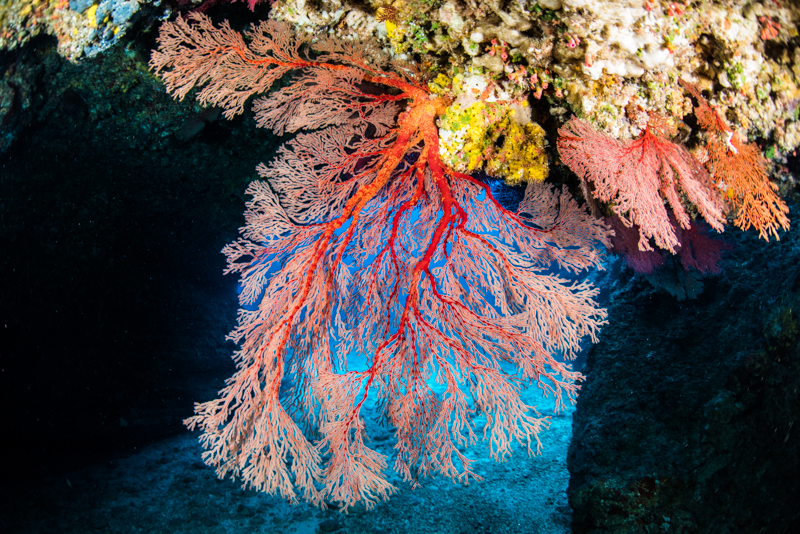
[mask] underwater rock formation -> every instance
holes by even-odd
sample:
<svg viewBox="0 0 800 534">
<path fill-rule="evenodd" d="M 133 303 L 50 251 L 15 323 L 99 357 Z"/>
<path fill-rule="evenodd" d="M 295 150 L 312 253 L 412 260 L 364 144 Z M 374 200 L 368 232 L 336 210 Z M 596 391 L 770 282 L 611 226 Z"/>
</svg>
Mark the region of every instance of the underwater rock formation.
<svg viewBox="0 0 800 534">
<path fill-rule="evenodd" d="M 800 469 L 800 440 L 793 425 L 800 410 L 800 334 L 797 311 L 800 300 L 800 241 L 796 232 L 785 234 L 779 243 L 766 243 L 753 233 L 730 232 L 736 248 L 723 261 L 724 274 L 706 282 L 705 292 L 696 300 L 680 302 L 649 285 L 641 276 L 623 273 L 611 292 L 608 323 L 598 344 L 590 348 L 584 372 L 588 378 L 578 398 L 568 463 L 571 475 L 569 491 L 575 533 L 704 532 L 796 532 L 800 527 L 798 473 Z"/>
</svg>

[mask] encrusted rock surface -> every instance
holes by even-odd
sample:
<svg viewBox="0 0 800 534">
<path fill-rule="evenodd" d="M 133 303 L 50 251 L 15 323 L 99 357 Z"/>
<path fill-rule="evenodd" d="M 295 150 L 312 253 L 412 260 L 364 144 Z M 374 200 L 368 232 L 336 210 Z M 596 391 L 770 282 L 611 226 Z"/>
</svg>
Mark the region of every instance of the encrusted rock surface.
<svg viewBox="0 0 800 534">
<path fill-rule="evenodd" d="M 519 84 L 536 98 L 545 100 L 554 115 L 576 113 L 592 120 L 619 138 L 632 135 L 623 108 L 634 99 L 651 110 L 680 119 L 688 110 L 688 101 L 674 83 L 681 77 L 699 84 L 741 133 L 773 145 L 777 160 L 800 145 L 797 104 L 800 99 L 800 52 L 797 27 L 800 9 L 795 2 L 754 3 L 741 1 L 673 2 L 654 0 L 549 0 L 545 2 L 515 1 L 504 3 L 496 1 L 374 0 L 368 5 L 336 0 L 316 4 L 302 0 L 278 0 L 273 7 L 272 17 L 291 22 L 308 33 L 328 32 L 355 39 L 378 36 L 398 55 L 419 54 L 430 71 L 452 74 L 470 67 L 481 67 L 494 74 L 500 83 Z M 387 22 L 377 14 L 388 7 L 393 15 Z"/>
</svg>

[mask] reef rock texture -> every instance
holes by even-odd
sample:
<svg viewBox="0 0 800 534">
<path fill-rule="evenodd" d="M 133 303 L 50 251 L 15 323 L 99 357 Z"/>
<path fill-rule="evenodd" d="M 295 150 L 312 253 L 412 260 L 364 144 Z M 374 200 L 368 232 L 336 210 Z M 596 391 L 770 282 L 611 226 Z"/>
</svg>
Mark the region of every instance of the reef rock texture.
<svg viewBox="0 0 800 534">
<path fill-rule="evenodd" d="M 41 35 L 52 35 L 58 40 L 58 50 L 61 55 L 71 60 L 94 56 L 121 41 L 126 34 L 142 17 L 143 13 L 155 14 L 163 11 L 160 0 L 0 0 L 0 52 L 16 49 L 25 45 L 34 37 Z"/>
<path fill-rule="evenodd" d="M 314 3 L 303 0 L 276 0 L 270 17 L 293 23 L 299 29 L 312 33 L 326 32 L 358 40 L 372 35 L 384 40 L 388 49 L 401 56 L 417 55 L 431 72 L 443 72 L 450 76 L 472 66 L 492 73 L 500 83 L 520 85 L 548 106 L 550 113 L 568 118 L 572 112 L 585 117 L 617 137 L 631 137 L 631 128 L 623 109 L 633 100 L 656 112 L 680 119 L 690 111 L 689 102 L 675 83 L 680 77 L 698 84 L 712 95 L 712 101 L 744 137 L 761 138 L 772 147 L 770 152 L 779 159 L 800 145 L 797 103 L 800 99 L 800 54 L 797 25 L 800 20 L 800 6 L 795 2 L 748 2 L 740 0 L 717 0 L 697 2 L 672 2 L 664 0 L 556 0 L 499 2 L 495 0 L 375 0 L 358 4 L 342 0 Z"/>
<path fill-rule="evenodd" d="M 588 378 L 578 399 L 568 463 L 571 477 L 568 493 L 573 512 L 574 533 L 614 532 L 619 533 L 713 533 L 800 532 L 800 436 L 794 427 L 800 408 L 800 234 L 795 230 L 782 235 L 780 242 L 765 243 L 752 233 L 729 232 L 736 247 L 723 262 L 724 274 L 705 280 L 705 290 L 698 299 L 678 302 L 662 290 L 656 290 L 640 276 L 623 273 L 611 291 L 608 322 L 597 345 L 590 349 L 584 371 Z"/>
<path fill-rule="evenodd" d="M 56 37 L 60 54 L 72 61 L 94 56 L 119 43 L 124 44 L 165 19 L 197 10 L 225 18 L 255 21 L 268 17 L 291 23 L 297 30 L 316 35 L 327 33 L 356 40 L 377 36 L 388 51 L 406 59 L 419 61 L 434 79 L 440 74 L 451 78 L 477 68 L 489 74 L 507 91 L 526 93 L 545 112 L 563 123 L 574 113 L 595 123 L 597 127 L 621 139 L 638 134 L 625 115 L 625 107 L 634 101 L 649 110 L 680 120 L 692 110 L 690 101 L 676 83 L 680 77 L 698 85 L 742 138 L 756 139 L 767 156 L 780 165 L 800 144 L 800 51 L 798 29 L 800 6 L 797 2 L 726 0 L 681 1 L 655 0 L 511 0 L 370 0 L 362 3 L 349 0 L 285 0 L 245 2 L 222 0 L 178 0 L 172 3 L 153 0 L 0 0 L 0 52 L 27 44 L 32 36 L 46 34 Z M 0 93 L 0 104 L 9 97 Z"/>
</svg>

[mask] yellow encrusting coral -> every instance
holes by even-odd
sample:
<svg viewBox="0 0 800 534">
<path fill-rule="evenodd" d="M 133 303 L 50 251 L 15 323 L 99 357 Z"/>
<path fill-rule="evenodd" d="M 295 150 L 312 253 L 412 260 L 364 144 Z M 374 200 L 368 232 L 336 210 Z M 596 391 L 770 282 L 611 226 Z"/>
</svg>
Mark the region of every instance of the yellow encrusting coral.
<svg viewBox="0 0 800 534">
<path fill-rule="evenodd" d="M 440 142 L 440 154 L 445 162 L 457 171 L 464 172 L 484 171 L 513 185 L 529 181 L 542 181 L 547 177 L 549 170 L 545 147 L 546 142 L 544 130 L 537 124 L 531 121 L 526 101 L 521 101 L 481 74 L 456 75 L 452 82 L 452 91 L 456 99 L 439 120 Z M 443 80 L 437 79 L 434 83 L 440 87 L 444 86 Z"/>
<path fill-rule="evenodd" d="M 544 151 L 545 133 L 541 126 L 532 122 L 521 125 L 507 116 L 488 131 L 496 141 L 502 135 L 504 139 L 503 143 L 494 155 L 487 160 L 486 171 L 491 174 L 504 177 L 505 181 L 511 185 L 516 185 L 522 182 L 537 181 L 542 181 L 548 176 L 549 170 L 547 157 Z"/>
</svg>

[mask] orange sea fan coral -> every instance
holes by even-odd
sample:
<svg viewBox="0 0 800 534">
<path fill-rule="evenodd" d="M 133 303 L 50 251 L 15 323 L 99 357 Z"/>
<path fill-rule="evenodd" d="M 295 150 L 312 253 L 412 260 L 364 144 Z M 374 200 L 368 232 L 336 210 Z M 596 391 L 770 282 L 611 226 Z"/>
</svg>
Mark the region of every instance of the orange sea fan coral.
<svg viewBox="0 0 800 534">
<path fill-rule="evenodd" d="M 789 230 L 788 208 L 777 193 L 777 186 L 770 181 L 767 174 L 767 162 L 756 145 L 745 143 L 727 124 L 702 95 L 696 86 L 683 80 L 678 81 L 697 101 L 695 112 L 698 123 L 708 134 L 708 142 L 704 151 L 707 156 L 706 164 L 718 188 L 724 192 L 723 196 L 730 209 L 735 215 L 734 224 L 743 230 L 753 227 L 758 231 L 761 238 L 768 240 L 770 235 L 779 240 L 778 229 Z"/>
</svg>

